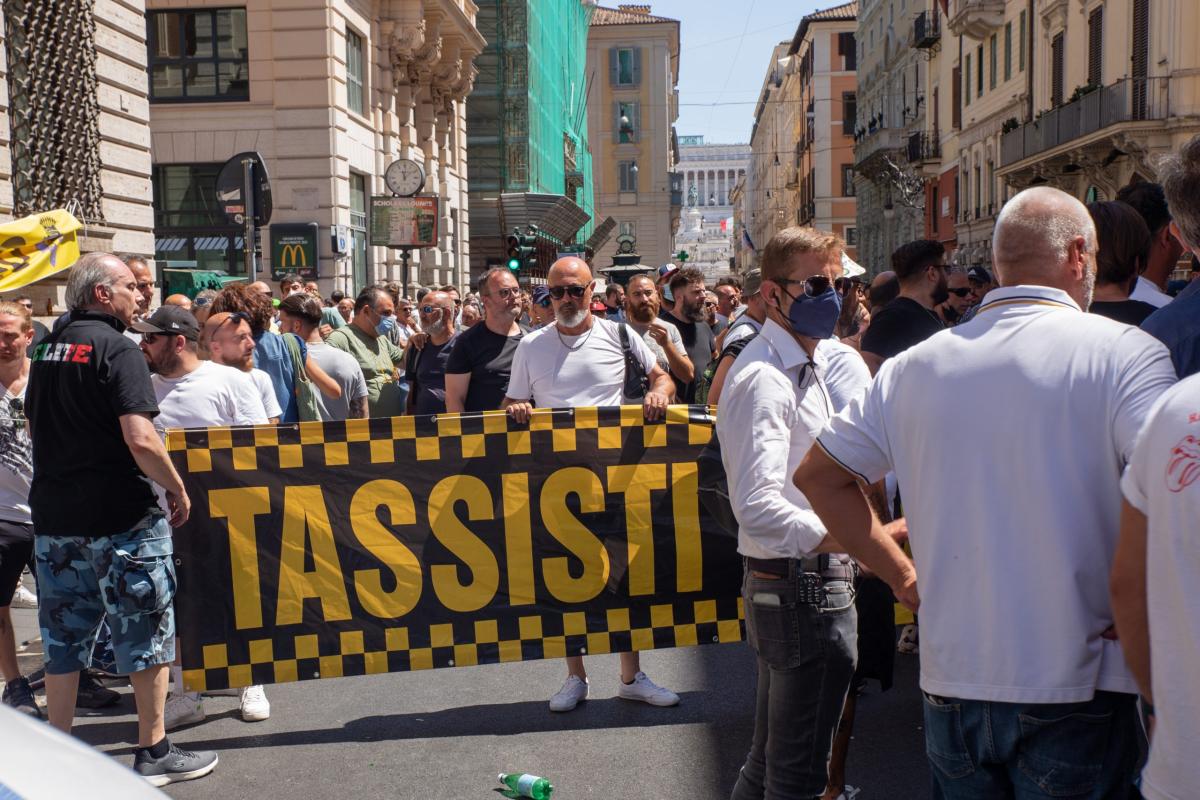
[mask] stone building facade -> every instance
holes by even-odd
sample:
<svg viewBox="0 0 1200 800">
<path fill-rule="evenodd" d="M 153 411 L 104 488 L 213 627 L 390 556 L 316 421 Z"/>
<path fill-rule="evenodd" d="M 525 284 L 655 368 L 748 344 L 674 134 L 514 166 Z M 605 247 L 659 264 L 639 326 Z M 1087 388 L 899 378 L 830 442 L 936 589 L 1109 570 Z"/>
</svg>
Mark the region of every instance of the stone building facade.
<svg viewBox="0 0 1200 800">
<path fill-rule="evenodd" d="M 743 176 L 749 164 L 751 152 L 749 144 L 737 144 L 705 143 L 702 136 L 680 136 L 679 141 L 680 158 L 677 169 L 681 177 L 684 212 L 692 206 L 700 208 L 703 220 L 716 222 L 733 216 L 733 208 L 730 197 L 734 186 L 739 177 Z"/>
</svg>

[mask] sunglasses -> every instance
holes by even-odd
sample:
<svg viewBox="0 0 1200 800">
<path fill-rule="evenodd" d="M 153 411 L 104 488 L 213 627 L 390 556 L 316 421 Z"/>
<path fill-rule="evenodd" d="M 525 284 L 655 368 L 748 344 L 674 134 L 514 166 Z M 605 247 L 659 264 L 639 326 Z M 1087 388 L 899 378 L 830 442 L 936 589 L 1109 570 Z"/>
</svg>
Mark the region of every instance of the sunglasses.
<svg viewBox="0 0 1200 800">
<path fill-rule="evenodd" d="M 784 285 L 793 284 L 804 284 L 804 294 L 808 296 L 817 296 L 823 294 L 828 291 L 832 284 L 828 277 L 819 275 L 815 275 L 804 279 L 780 279 L 776 282 Z"/>
<path fill-rule="evenodd" d="M 588 290 L 588 286 L 575 285 L 570 286 L 551 286 L 547 287 L 550 296 L 556 300 L 561 300 L 568 294 L 575 299 L 579 299 L 584 297 Z"/>
<path fill-rule="evenodd" d="M 163 333 L 142 333 L 142 342 L 152 345 L 161 337 L 168 335 Z"/>
<path fill-rule="evenodd" d="M 958 288 L 947 288 L 949 293 L 961 298 L 967 296 L 972 293 L 972 289 L 965 287 Z"/>
<path fill-rule="evenodd" d="M 508 299 L 515 296 L 518 296 L 521 292 L 520 288 L 505 287 L 497 290 L 493 293 L 504 299 Z"/>
</svg>

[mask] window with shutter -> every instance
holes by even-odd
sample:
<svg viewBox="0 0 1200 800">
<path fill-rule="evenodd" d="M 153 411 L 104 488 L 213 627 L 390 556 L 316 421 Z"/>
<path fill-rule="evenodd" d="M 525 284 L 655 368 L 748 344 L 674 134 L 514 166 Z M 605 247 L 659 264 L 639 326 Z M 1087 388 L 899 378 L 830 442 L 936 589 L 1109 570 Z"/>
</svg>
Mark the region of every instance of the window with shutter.
<svg viewBox="0 0 1200 800">
<path fill-rule="evenodd" d="M 981 97 L 984 89 L 984 52 L 983 45 L 981 44 L 977 47 L 976 56 L 976 85 L 977 97 Z"/>
<path fill-rule="evenodd" d="M 637 192 L 637 173 L 634 169 L 635 162 L 631 161 L 623 161 L 618 162 L 619 176 L 619 192 Z"/>
<path fill-rule="evenodd" d="M 955 66 L 952 70 L 952 127 L 957 130 L 961 128 L 962 98 L 962 87 L 961 68 Z"/>
<path fill-rule="evenodd" d="M 1004 45 L 1004 80 L 1007 81 L 1011 79 L 1012 75 L 1012 21 L 1005 24 Z"/>
<path fill-rule="evenodd" d="M 1094 86 L 1100 86 L 1102 82 L 1103 23 L 1103 5 L 1093 10 L 1088 19 L 1088 84 Z"/>
<path fill-rule="evenodd" d="M 932 130 L 936 132 L 940 131 L 940 118 L 939 95 L 939 87 L 934 87 L 933 92 L 933 97 L 931 109 L 932 115 Z"/>
<path fill-rule="evenodd" d="M 640 120 L 640 104 L 632 101 L 619 101 L 614 104 L 614 141 L 620 144 L 637 142 L 639 138 Z"/>
<path fill-rule="evenodd" d="M 619 85 L 619 48 L 613 47 L 608 50 L 609 60 L 609 77 L 611 86 L 615 86 Z"/>
<path fill-rule="evenodd" d="M 1053 38 L 1051 44 L 1051 107 L 1059 107 L 1063 102 L 1064 70 L 1064 40 L 1063 33 L 1058 33 Z"/>
<path fill-rule="evenodd" d="M 1134 0 L 1133 8 L 1131 76 L 1133 80 L 1133 106 L 1132 110 L 1134 119 L 1145 119 L 1147 102 L 1146 83 L 1148 70 L 1149 0 Z"/>
<path fill-rule="evenodd" d="M 997 86 L 998 58 L 998 38 L 995 33 L 990 37 L 989 48 L 989 65 L 990 69 L 989 80 L 989 88 L 994 90 Z"/>
<path fill-rule="evenodd" d="M 1024 71 L 1026 60 L 1026 42 L 1028 35 L 1026 27 L 1026 10 L 1020 12 L 1018 33 L 1019 53 L 1019 71 Z"/>
<path fill-rule="evenodd" d="M 843 32 L 838 34 L 839 55 L 843 56 L 843 69 L 847 71 L 852 71 L 856 70 L 857 54 L 855 42 L 855 36 L 853 32 Z"/>
<path fill-rule="evenodd" d="M 613 85 L 620 86 L 633 86 L 637 84 L 637 80 L 640 76 L 640 65 L 637 58 L 639 48 L 616 48 L 610 53 L 615 53 L 615 66 L 610 64 L 612 71 Z"/>
<path fill-rule="evenodd" d="M 856 108 L 856 93 L 852 92 L 844 92 L 842 96 L 842 114 L 843 118 L 842 129 L 844 135 L 853 135 L 855 130 L 856 118 L 857 113 Z"/>
<path fill-rule="evenodd" d="M 639 86 L 641 82 L 642 64 L 641 66 L 642 56 L 642 47 L 630 47 L 632 64 L 632 85 Z"/>
<path fill-rule="evenodd" d="M 972 92 L 971 85 L 971 56 L 969 53 L 965 55 L 965 66 L 963 72 L 963 82 L 964 106 L 969 106 L 971 101 Z"/>
</svg>

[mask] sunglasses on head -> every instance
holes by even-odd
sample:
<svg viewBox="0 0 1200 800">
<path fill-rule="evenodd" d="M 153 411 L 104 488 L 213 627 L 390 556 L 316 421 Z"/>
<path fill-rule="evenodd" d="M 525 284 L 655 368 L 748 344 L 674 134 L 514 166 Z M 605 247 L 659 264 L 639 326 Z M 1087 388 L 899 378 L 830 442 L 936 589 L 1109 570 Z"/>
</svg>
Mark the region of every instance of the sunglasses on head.
<svg viewBox="0 0 1200 800">
<path fill-rule="evenodd" d="M 820 275 L 815 275 L 804 279 L 781 279 L 776 282 L 786 285 L 789 284 L 803 284 L 804 288 L 804 294 L 810 296 L 817 296 L 823 294 L 828 291 L 832 284 L 828 277 Z"/>
<path fill-rule="evenodd" d="M 972 289 L 965 287 L 961 287 L 959 288 L 948 288 L 947 290 L 949 293 L 961 298 L 969 295 L 972 291 Z"/>
<path fill-rule="evenodd" d="M 574 285 L 569 286 L 548 286 L 548 291 L 551 297 L 556 300 L 561 300 L 565 295 L 569 294 L 572 298 L 577 299 L 583 298 L 588 290 L 588 286 Z"/>
</svg>

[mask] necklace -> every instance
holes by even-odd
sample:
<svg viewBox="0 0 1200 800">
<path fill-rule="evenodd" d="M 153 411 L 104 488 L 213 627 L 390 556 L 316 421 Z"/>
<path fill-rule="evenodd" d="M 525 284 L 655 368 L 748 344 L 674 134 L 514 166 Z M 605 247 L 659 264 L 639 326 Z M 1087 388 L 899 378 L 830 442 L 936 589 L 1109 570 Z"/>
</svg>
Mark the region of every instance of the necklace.
<svg viewBox="0 0 1200 800">
<path fill-rule="evenodd" d="M 593 321 L 586 334 L 583 334 L 581 339 L 573 346 L 567 344 L 556 324 L 555 325 L 555 330 L 561 343 L 568 352 L 573 352 L 578 350 L 585 344 L 592 334 L 596 326 Z"/>
</svg>

